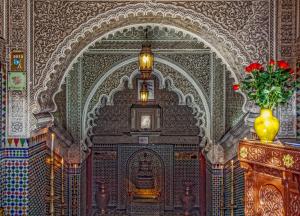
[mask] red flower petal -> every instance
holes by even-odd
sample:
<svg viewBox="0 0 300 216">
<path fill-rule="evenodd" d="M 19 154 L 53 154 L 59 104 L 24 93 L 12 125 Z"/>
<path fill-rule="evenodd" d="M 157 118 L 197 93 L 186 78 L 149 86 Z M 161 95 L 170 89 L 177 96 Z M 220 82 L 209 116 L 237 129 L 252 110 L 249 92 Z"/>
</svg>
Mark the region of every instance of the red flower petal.
<svg viewBox="0 0 300 216">
<path fill-rule="evenodd" d="M 234 92 L 235 91 L 239 90 L 239 84 L 234 84 L 233 87 Z"/>
<path fill-rule="evenodd" d="M 245 66 L 245 71 L 249 73 L 253 72 L 252 71 L 252 67 L 251 69 L 250 65 L 246 67 Z"/>
<path fill-rule="evenodd" d="M 257 63 L 253 63 L 252 65 L 254 66 L 252 66 L 254 70 L 263 70 L 263 66 L 261 64 Z"/>
<path fill-rule="evenodd" d="M 288 63 L 288 62 L 281 60 L 277 62 L 279 68 L 282 69 L 288 69 L 290 67 Z"/>
</svg>

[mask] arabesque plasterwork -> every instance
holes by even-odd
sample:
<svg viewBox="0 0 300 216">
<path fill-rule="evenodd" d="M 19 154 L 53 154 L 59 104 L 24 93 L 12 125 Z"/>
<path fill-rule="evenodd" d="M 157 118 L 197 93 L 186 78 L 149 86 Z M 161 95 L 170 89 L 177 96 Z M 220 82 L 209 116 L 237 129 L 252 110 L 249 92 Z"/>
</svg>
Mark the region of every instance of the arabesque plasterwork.
<svg viewBox="0 0 300 216">
<path fill-rule="evenodd" d="M 4 38 L 4 32 L 5 24 L 4 20 L 5 14 L 4 9 L 5 5 L 4 7 L 4 1 L 1 1 L 0 4 L 0 37 Z"/>
<path fill-rule="evenodd" d="M 209 131 L 207 127 L 207 117 L 210 114 L 205 112 L 202 101 L 194 87 L 183 76 L 179 74 L 171 68 L 166 65 L 156 63 L 156 71 L 154 73 L 157 77 L 160 73 L 163 77 L 158 77 L 162 80 L 163 87 L 168 87 L 169 90 L 176 92 L 181 100 L 181 105 L 187 105 L 193 108 L 194 112 L 194 115 L 197 120 L 197 124 L 202 132 L 201 136 L 209 136 Z M 113 105 L 113 98 L 114 93 L 123 89 L 125 81 L 129 82 L 129 87 L 132 82 L 131 78 L 135 78 L 131 74 L 136 70 L 137 66 L 136 62 L 134 62 L 129 64 L 122 67 L 114 72 L 114 74 L 107 78 L 97 89 L 89 105 L 88 113 L 83 115 L 83 119 L 87 119 L 82 123 L 84 124 L 83 133 L 83 138 L 86 138 L 88 132 L 94 125 L 89 123 L 94 121 L 96 114 L 97 110 L 103 106 L 103 98 L 106 98 L 106 104 Z M 175 88 L 176 85 L 185 87 L 186 88 L 179 89 Z"/>
<path fill-rule="evenodd" d="M 3 15 L 9 14 L 9 16 L 5 17 L 7 22 L 4 26 L 8 27 L 4 32 L 8 34 L 3 37 L 7 38 L 7 44 L 8 42 L 6 53 L 8 58 L 12 50 L 20 50 L 27 54 L 29 38 L 27 33 L 30 28 L 30 25 L 26 19 L 28 14 L 27 1 L 23 0 L 18 1 L 14 0 L 14 1 L 9 2 L 9 11 L 6 11 Z M 28 91 L 21 92 L 11 91 L 8 94 L 8 107 L 7 118 L 8 127 L 7 137 L 29 137 L 28 104 Z M 25 67 L 26 73 L 30 65 L 30 56 L 27 56 L 25 63 Z M 6 5 L 8 2 L 1 1 L 2 6 Z M 7 71 L 11 70 L 10 69 L 8 64 Z"/>
<path fill-rule="evenodd" d="M 287 35 L 280 34 L 279 44 L 282 48 L 282 56 L 287 59 L 291 57 L 290 40 L 294 35 L 287 26 L 296 22 L 287 18 L 286 14 L 291 13 L 293 4 L 283 1 L 279 1 L 277 6 L 273 1 L 260 0 L 230 1 L 141 1 L 56 1 L 49 1 L 36 0 L 32 1 L 19 1 L 5 2 L 1 6 L 9 4 L 11 12 L 7 19 L 0 18 L 0 22 L 7 21 L 7 33 L 10 42 L 19 48 L 27 49 L 30 44 L 32 56 L 28 56 L 28 66 L 30 79 L 28 83 L 29 87 L 30 100 L 24 97 L 24 109 L 27 113 L 28 102 L 33 113 L 55 111 L 55 105 L 53 101 L 54 95 L 62 82 L 64 77 L 72 66 L 88 47 L 96 41 L 121 33 L 130 26 L 143 26 L 146 22 L 151 26 L 168 29 L 193 38 L 210 48 L 222 61 L 226 67 L 233 75 L 236 82 L 240 77 L 243 65 L 257 59 L 264 60 L 276 53 L 275 40 L 273 33 L 277 12 L 285 18 L 279 22 L 278 31 L 288 31 Z M 26 114 L 23 120 L 25 129 L 23 135 L 27 134 L 28 122 L 31 126 L 30 130 L 35 129 L 36 120 L 31 114 L 29 122 Z M 294 130 L 287 134 L 288 128 L 295 123 L 288 120 L 281 133 L 288 136 L 294 136 Z M 288 107 L 294 112 L 292 116 L 283 110 L 280 112 L 281 118 L 290 120 L 295 113 L 295 106 Z M 8 119 L 14 119 L 11 115 Z"/>
<path fill-rule="evenodd" d="M 245 99 L 241 96 L 235 96 L 234 100 L 226 100 L 230 108 L 225 110 L 225 92 L 229 92 L 234 95 L 241 95 L 233 92 L 231 86 L 235 79 L 233 75 L 229 77 L 225 74 L 229 73 L 225 65 L 220 58 L 205 45 L 189 35 L 184 35 L 171 29 L 163 28 L 156 26 L 147 27 L 149 36 L 155 55 L 155 61 L 154 72 L 160 80 L 161 88 L 165 88 L 165 83 L 168 82 L 179 89 L 180 104 L 196 104 L 195 111 L 199 120 L 197 124 L 205 126 L 206 135 L 210 139 L 218 140 L 224 134 L 227 115 L 230 122 L 234 120 L 231 113 L 232 105 L 229 105 L 234 101 L 234 106 L 238 106 L 241 111 Z M 138 73 L 137 56 L 144 38 L 145 27 L 132 27 L 103 39 L 98 40 L 86 51 L 82 55 L 73 65 L 67 76 L 67 96 L 68 94 L 67 104 L 68 130 L 77 137 L 75 141 L 85 136 L 89 122 L 96 116 L 90 112 L 101 105 L 103 97 L 107 97 L 107 104 L 113 105 L 113 96 L 115 92 L 122 90 L 122 85 L 123 79 L 129 80 L 129 86 L 132 86 L 131 81 Z M 212 111 L 215 119 L 212 123 L 215 133 L 212 137 L 211 121 Z M 221 88 L 215 88 L 218 86 L 224 86 Z M 162 43 L 164 47 L 160 50 Z M 82 119 L 82 123 L 77 120 Z"/>
<path fill-rule="evenodd" d="M 226 30 L 208 18 L 199 13 L 195 13 L 191 10 L 184 9 L 180 6 L 158 3 L 150 4 L 139 3 L 132 5 L 130 4 L 124 7 L 117 8 L 100 15 L 84 24 L 76 30 L 72 31 L 72 34 L 65 38 L 63 42 L 57 47 L 56 51 L 52 53 L 53 58 L 48 61 L 42 72 L 36 71 L 36 74 L 40 74 L 39 78 L 45 81 L 43 89 L 48 89 L 49 91 L 52 85 L 51 80 L 56 80 L 62 77 L 63 73 L 55 74 L 56 69 L 55 65 L 59 65 L 61 60 L 58 58 L 64 58 L 70 55 L 77 55 L 75 49 L 82 49 L 90 42 L 104 35 L 104 32 L 108 32 L 110 31 L 104 23 L 109 22 L 110 28 L 118 28 L 119 23 L 123 25 L 127 22 L 136 23 L 139 19 L 139 23 L 146 22 L 155 23 L 159 21 L 159 25 L 164 26 L 172 25 L 186 32 L 190 32 L 201 40 L 201 38 L 208 44 L 213 44 L 216 46 L 212 46 L 220 55 L 224 59 L 228 67 L 238 75 L 241 68 L 237 68 L 237 65 L 242 65 L 250 60 L 249 53 L 244 50 L 244 46 Z M 82 41 L 80 42 L 80 46 L 73 46 L 77 48 L 73 49 L 70 47 L 79 38 L 85 38 L 86 44 Z M 39 101 L 42 106 L 41 109 L 45 109 L 47 98 Z M 173 17 L 172 23 L 169 23 L 167 17 L 169 16 Z M 64 70 L 69 65 L 65 64 L 65 66 L 60 66 L 59 68 Z M 130 16 L 137 17 L 139 18 L 131 21 Z M 244 5 L 232 5 L 232 7 L 237 8 Z M 149 19 L 149 15 L 151 12 L 155 15 Z M 68 55 L 62 53 L 69 49 Z M 44 94 L 39 95 L 43 98 L 48 97 Z M 103 23 L 101 30 L 97 29 L 101 24 Z M 184 22 L 189 22 L 193 20 L 193 25 Z M 69 62 L 73 58 L 68 58 L 68 60 L 63 62 Z M 52 79 L 49 79 L 49 74 L 52 74 Z M 188 27 L 194 27 L 187 30 L 185 29 Z M 89 31 L 94 33 L 84 34 Z M 184 23 L 186 28 L 182 28 Z M 262 2 L 260 2 L 253 4 L 256 5 Z M 269 5 L 259 7 L 263 8 Z M 114 20 L 118 20 L 117 24 Z M 36 79 L 34 83 L 38 83 Z M 185 19 L 183 21 L 180 17 Z M 45 74 L 46 70 L 48 75 Z"/>
</svg>

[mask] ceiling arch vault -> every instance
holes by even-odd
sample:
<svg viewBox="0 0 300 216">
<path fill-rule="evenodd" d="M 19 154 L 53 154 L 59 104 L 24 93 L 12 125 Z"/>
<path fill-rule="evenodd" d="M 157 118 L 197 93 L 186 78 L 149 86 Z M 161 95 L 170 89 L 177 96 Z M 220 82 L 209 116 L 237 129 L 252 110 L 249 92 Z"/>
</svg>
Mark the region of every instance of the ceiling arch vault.
<svg viewBox="0 0 300 216">
<path fill-rule="evenodd" d="M 243 65 L 250 61 L 250 58 L 242 44 L 223 27 L 207 17 L 188 9 L 172 5 L 157 3 L 139 3 L 128 5 L 110 10 L 95 17 L 82 24 L 76 29 L 71 32 L 55 49 L 41 71 L 40 75 L 34 83 L 32 101 L 36 102 L 32 106 L 35 113 L 48 111 L 52 112 L 56 109 L 54 101 L 54 97 L 57 90 L 63 82 L 64 78 L 74 63 L 90 46 L 100 39 L 106 38 L 110 35 L 134 27 L 146 25 L 157 26 L 181 33 L 185 35 L 189 35 L 193 38 L 209 47 L 226 66 L 231 73 L 233 78 L 237 81 L 241 76 L 239 73 Z"/>
</svg>

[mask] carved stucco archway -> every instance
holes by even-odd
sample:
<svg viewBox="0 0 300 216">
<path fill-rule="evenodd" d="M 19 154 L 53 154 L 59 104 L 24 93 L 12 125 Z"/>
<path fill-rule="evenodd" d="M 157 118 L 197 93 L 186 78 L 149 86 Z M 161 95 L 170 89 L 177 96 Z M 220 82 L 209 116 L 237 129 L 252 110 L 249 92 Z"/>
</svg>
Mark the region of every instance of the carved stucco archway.
<svg viewBox="0 0 300 216">
<path fill-rule="evenodd" d="M 161 71 L 155 69 L 153 73 L 159 79 L 160 83 L 160 88 L 165 88 L 168 81 L 169 83 L 169 89 L 175 92 L 179 96 L 179 105 L 188 105 L 194 109 L 194 115 L 197 120 L 197 125 L 200 129 L 201 132 L 200 135 L 209 139 L 211 138 L 210 136 L 211 122 L 210 124 L 211 113 L 207 99 L 204 94 L 202 89 L 188 73 L 178 66 L 173 63 L 161 58 L 155 58 L 155 61 L 169 66 L 175 70 L 178 73 L 187 78 L 188 81 L 195 90 L 196 95 L 190 94 L 190 93 L 185 95 L 180 89 L 180 86 L 175 86 L 173 81 L 171 77 L 164 77 Z M 131 72 L 130 76 L 124 76 L 121 78 L 119 86 L 111 91 L 108 95 L 102 93 L 98 99 L 96 93 L 107 78 L 111 76 L 115 76 L 114 72 L 124 66 L 137 61 L 137 57 L 127 60 L 115 66 L 106 72 L 103 76 L 99 77 L 89 94 L 84 106 L 82 117 L 82 136 L 85 140 L 88 130 L 93 126 L 88 124 L 88 122 L 92 121 L 98 108 L 103 106 L 102 101 L 102 97 L 107 99 L 106 105 L 113 105 L 113 97 L 115 93 L 122 90 L 124 85 L 125 80 L 129 82 L 129 88 L 133 89 L 132 88 L 132 83 L 135 76 L 139 73 L 137 69 L 135 71 Z M 98 102 L 92 107 L 90 107 L 92 103 L 91 102 L 94 97 Z M 194 99 L 198 96 L 201 100 L 201 104 L 197 104 Z"/>
<path fill-rule="evenodd" d="M 94 121 L 97 114 L 98 110 L 107 105 L 113 105 L 114 97 L 115 93 L 119 92 L 123 90 L 127 81 L 128 83 L 128 88 L 133 90 L 133 81 L 140 71 L 136 70 L 132 72 L 130 72 L 130 76 L 126 75 L 120 78 L 118 86 L 110 91 L 109 94 L 102 94 L 97 98 L 97 102 L 90 111 L 88 108 L 91 103 L 91 99 L 97 95 L 96 92 L 101 86 L 105 82 L 105 78 L 101 79 L 104 77 L 115 77 L 114 72 L 124 64 L 129 63 L 137 59 L 133 58 L 119 66 L 110 70 L 103 76 L 97 81 L 92 90 L 88 100 L 86 100 L 83 117 L 82 134 L 83 139 L 82 146 L 82 150 L 87 150 L 88 147 L 92 146 L 90 139 L 92 128 L 95 126 Z M 202 137 L 200 145 L 203 146 L 207 144 L 211 140 L 210 133 L 210 112 L 208 108 L 208 103 L 205 98 L 198 95 L 194 95 L 189 93 L 185 94 L 175 85 L 173 80 L 170 76 L 164 77 L 161 71 L 155 69 L 152 74 L 157 77 L 159 81 L 159 89 L 165 88 L 170 91 L 177 93 L 179 105 L 185 105 L 192 108 L 194 117 L 197 120 L 196 125 L 200 130 L 199 136 Z M 195 87 L 195 92 L 199 93 L 203 95 L 202 91 L 201 91 L 198 86 L 192 86 Z M 197 97 L 201 98 L 201 104 L 198 104 L 195 99 Z M 204 109 L 204 106 L 207 106 L 207 109 Z M 182 71 L 183 74 L 187 72 Z"/>
<path fill-rule="evenodd" d="M 98 40 L 116 32 L 121 31 L 129 27 L 137 25 L 156 25 L 184 33 L 189 34 L 193 37 L 209 46 L 226 65 L 231 72 L 235 80 L 239 80 L 242 66 L 251 60 L 242 44 L 227 31 L 219 25 L 208 18 L 191 10 L 186 9 L 172 5 L 157 3 L 150 4 L 142 3 L 137 4 L 131 5 L 110 10 L 91 19 L 75 30 L 59 44 L 51 56 L 43 70 L 38 85 L 33 87 L 34 96 L 33 100 L 32 109 L 34 113 L 45 112 L 51 112 L 55 111 L 54 98 L 55 93 L 63 81 L 63 79 L 78 57 L 80 57 L 89 46 Z"/>
</svg>

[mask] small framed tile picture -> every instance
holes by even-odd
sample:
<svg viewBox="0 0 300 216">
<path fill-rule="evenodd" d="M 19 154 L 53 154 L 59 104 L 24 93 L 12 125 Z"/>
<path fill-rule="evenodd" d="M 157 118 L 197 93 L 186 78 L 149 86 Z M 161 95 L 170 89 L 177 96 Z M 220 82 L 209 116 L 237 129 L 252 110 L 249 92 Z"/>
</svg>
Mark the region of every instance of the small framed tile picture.
<svg viewBox="0 0 300 216">
<path fill-rule="evenodd" d="M 17 71 L 20 72 L 24 72 L 25 70 L 25 56 L 23 51 L 12 51 L 10 55 L 10 71 L 17 72 Z"/>
<path fill-rule="evenodd" d="M 22 72 L 8 72 L 8 90 L 22 91 L 26 89 L 26 73 Z"/>
</svg>

